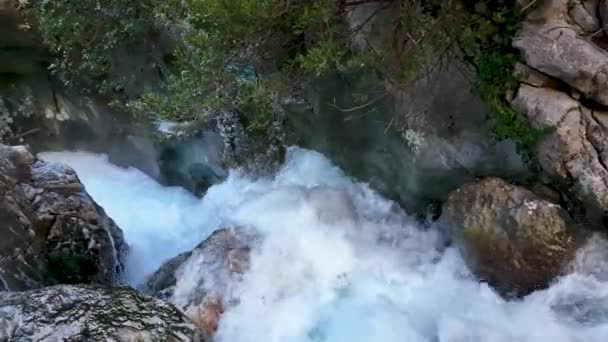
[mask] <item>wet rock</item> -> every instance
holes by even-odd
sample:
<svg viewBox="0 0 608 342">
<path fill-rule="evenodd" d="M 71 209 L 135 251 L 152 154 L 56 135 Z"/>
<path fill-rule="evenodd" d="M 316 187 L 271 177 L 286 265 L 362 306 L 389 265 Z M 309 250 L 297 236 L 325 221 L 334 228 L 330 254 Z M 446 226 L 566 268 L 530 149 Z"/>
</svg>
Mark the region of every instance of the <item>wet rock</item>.
<svg viewBox="0 0 608 342">
<path fill-rule="evenodd" d="M 250 248 L 250 244 L 255 240 L 255 236 L 241 228 L 224 228 L 216 231 L 191 251 L 180 255 L 168 261 L 147 280 L 144 292 L 165 299 L 174 304 L 199 326 L 207 337 L 211 337 L 215 333 L 220 318 L 226 307 L 232 304 L 230 290 L 248 268 Z"/>
<path fill-rule="evenodd" d="M 91 283 L 111 285 L 117 282 L 122 273 L 122 259 L 126 249 L 122 232 L 86 192 L 74 171 L 65 165 L 37 160 L 25 147 L 11 147 L 0 145 L 0 194 L 4 198 L 0 205 L 0 236 L 4 237 L 0 243 L 0 290 L 25 290 L 54 284 Z"/>
<path fill-rule="evenodd" d="M 163 263 L 159 269 L 147 279 L 145 286 L 143 290 L 147 293 L 166 300 L 170 300 L 173 294 L 177 280 L 177 273 L 179 269 L 192 255 L 193 251 L 188 251 L 172 258 Z"/>
<path fill-rule="evenodd" d="M 178 126 L 168 132 L 161 132 L 164 134 L 159 147 L 159 167 L 161 180 L 164 184 L 183 187 L 198 196 L 203 195 L 209 187 L 222 181 L 228 173 L 223 167 L 222 157 L 224 148 L 222 138 L 210 128 L 200 123 L 194 122 L 184 127 Z"/>
<path fill-rule="evenodd" d="M 542 199 L 527 189 L 512 185 L 498 178 L 488 178 L 468 184 L 450 194 L 440 219 L 448 228 L 473 273 L 506 296 L 527 294 L 537 289 L 546 287 L 555 276 L 559 275 L 572 259 L 584 239 L 583 233 L 578 230 L 566 211 L 558 205 Z"/>
<path fill-rule="evenodd" d="M 129 342 L 133 341 L 172 342 L 203 341 L 195 325 L 173 306 L 160 300 L 144 296 L 131 289 L 125 288 L 108 288 L 93 286 L 78 286 L 62 285 L 23 292 L 0 292 L 0 341 L 112 341 Z"/>
</svg>

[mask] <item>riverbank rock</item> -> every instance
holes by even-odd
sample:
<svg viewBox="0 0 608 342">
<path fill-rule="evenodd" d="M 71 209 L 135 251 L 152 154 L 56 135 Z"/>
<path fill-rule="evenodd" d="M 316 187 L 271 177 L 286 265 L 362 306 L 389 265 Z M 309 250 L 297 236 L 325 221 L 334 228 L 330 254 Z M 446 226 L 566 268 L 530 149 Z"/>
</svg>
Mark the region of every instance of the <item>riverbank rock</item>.
<svg viewBox="0 0 608 342">
<path fill-rule="evenodd" d="M 565 93 L 552 89 L 534 87 L 522 84 L 513 103 L 514 108 L 527 113 L 531 124 L 537 128 L 553 128 L 552 132 L 545 137 L 538 145 L 536 151 L 537 158 L 546 175 L 554 182 L 576 198 L 578 202 L 582 203 L 586 212 L 587 221 L 597 225 L 601 228 L 608 208 L 608 171 L 606 167 L 608 160 L 608 112 L 594 110 L 586 107 Z"/>
<path fill-rule="evenodd" d="M 553 0 L 538 3 L 527 15 L 513 44 L 521 53 L 527 68 L 536 74 L 535 79 L 548 79 L 552 82 L 529 82 L 530 77 L 521 78 L 521 73 L 515 72 L 521 83 L 512 102 L 513 108 L 527 115 L 533 127 L 552 130 L 541 141 L 535 151 L 545 179 L 566 196 L 575 218 L 589 226 L 599 229 L 605 228 L 608 220 L 608 152 L 606 148 L 608 133 L 608 73 L 608 39 L 597 25 L 605 24 L 605 1 L 583 1 Z"/>
<path fill-rule="evenodd" d="M 584 12 L 591 18 L 590 13 L 583 9 L 581 5 L 572 7 L 571 3 L 576 3 L 580 1 L 560 0 L 544 1 L 541 6 L 530 14 L 514 42 L 514 46 L 521 51 L 527 65 L 545 74 L 561 80 L 579 92 L 585 97 L 593 100 L 602 105 L 608 105 L 608 52 L 594 43 L 590 36 L 600 28 L 592 25 L 585 30 L 586 25 L 577 23 L 578 14 Z M 599 18 L 595 16 L 586 21 L 595 21 L 599 22 Z M 572 11 L 573 8 L 580 8 L 580 11 Z"/>
<path fill-rule="evenodd" d="M 3 200 L 0 204 L 0 280 L 0 290 L 25 290 L 55 284 L 92 283 L 111 285 L 116 283 L 122 272 L 122 258 L 126 250 L 122 232 L 86 192 L 74 171 L 65 165 L 38 160 L 23 146 L 12 147 L 0 145 L 0 190 Z"/>
<path fill-rule="evenodd" d="M 167 261 L 164 265 L 147 280 L 144 292 L 167 300 L 179 308 L 200 327 L 206 337 L 211 338 L 216 330 L 221 316 L 227 306 L 231 305 L 230 290 L 248 268 L 250 250 L 249 245 L 256 238 L 243 229 L 235 228 L 224 228 L 216 231 L 191 251 L 187 252 Z"/>
<path fill-rule="evenodd" d="M 108 288 L 93 286 L 78 286 L 62 285 L 23 292 L 0 292 L 0 341 L 109 341 L 126 342 L 139 341 L 154 342 L 203 341 L 195 325 L 173 306 L 160 300 L 141 295 L 134 290 L 126 288 Z"/>
<path fill-rule="evenodd" d="M 527 294 L 533 291 L 547 286 L 554 277 L 560 274 L 563 268 L 571 261 L 584 238 L 582 233 L 578 231 L 568 213 L 558 205 L 542 199 L 527 189 L 510 184 L 498 178 L 488 178 L 468 184 L 451 193 L 442 213 L 440 220 L 449 230 L 472 272 L 506 296 Z"/>
</svg>

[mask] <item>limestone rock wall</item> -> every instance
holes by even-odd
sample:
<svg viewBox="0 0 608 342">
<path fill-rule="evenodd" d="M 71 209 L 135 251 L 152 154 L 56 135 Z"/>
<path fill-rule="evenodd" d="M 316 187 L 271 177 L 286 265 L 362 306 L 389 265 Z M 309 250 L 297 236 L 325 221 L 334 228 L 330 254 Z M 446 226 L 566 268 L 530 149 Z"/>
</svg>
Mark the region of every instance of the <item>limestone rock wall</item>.
<svg viewBox="0 0 608 342">
<path fill-rule="evenodd" d="M 512 101 L 513 108 L 527 114 L 532 125 L 538 128 L 553 128 L 553 132 L 547 135 L 537 147 L 536 153 L 545 177 L 545 182 L 553 184 L 575 203 L 573 210 L 579 211 L 588 225 L 599 228 L 605 227 L 608 214 L 608 170 L 607 166 L 608 96 L 608 35 L 605 30 L 607 1 L 591 1 L 547 0 L 539 2 L 537 7 L 528 14 L 513 44 L 521 53 L 525 64 L 516 73 L 520 81 L 520 86 Z"/>
</svg>

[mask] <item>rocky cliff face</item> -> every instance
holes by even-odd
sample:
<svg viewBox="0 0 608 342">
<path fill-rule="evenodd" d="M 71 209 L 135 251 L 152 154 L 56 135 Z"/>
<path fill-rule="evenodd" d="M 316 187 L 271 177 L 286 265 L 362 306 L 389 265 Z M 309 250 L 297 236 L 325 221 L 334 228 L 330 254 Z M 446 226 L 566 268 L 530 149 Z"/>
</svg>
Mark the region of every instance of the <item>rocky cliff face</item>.
<svg viewBox="0 0 608 342">
<path fill-rule="evenodd" d="M 81 89 L 69 89 L 47 69 L 53 61 L 52 57 L 36 35 L 31 23 L 23 9 L 28 1 L 2 0 L 0 4 L 0 141 L 9 144 L 27 144 L 36 152 L 54 150 L 83 150 L 107 153 L 116 164 L 136 167 L 157 178 L 160 173 L 156 164 L 156 152 L 150 136 L 151 130 L 146 124 L 135 119 L 128 113 L 111 108 L 108 104 L 109 99 Z M 159 48 L 152 52 L 142 48 L 138 56 L 129 55 L 121 56 L 119 61 L 125 70 L 139 70 L 137 82 L 129 90 L 142 92 L 147 87 L 161 84 L 160 76 L 148 58 L 158 58 L 163 49 Z"/>
<path fill-rule="evenodd" d="M 138 294 L 134 290 L 125 288 L 107 288 L 91 286 L 68 286 L 64 285 L 18 293 L 0 292 L 0 341 L 109 341 L 130 342 L 134 341 L 167 342 L 199 342 L 203 341 L 196 327 L 180 312 L 170 304 Z"/>
<path fill-rule="evenodd" d="M 521 180 L 527 176 L 527 169 L 510 141 L 493 144 L 487 118 L 489 110 L 473 91 L 474 75 L 461 65 L 446 59 L 437 61 L 437 67 L 429 71 L 428 75 L 404 86 L 380 80 L 374 72 L 368 71 L 353 75 L 330 75 L 311 85 L 306 94 L 310 107 L 293 103 L 288 107 L 287 120 L 290 127 L 290 142 L 322 152 L 353 176 L 370 183 L 373 187 L 395 200 L 411 212 L 425 212 L 429 203 L 444 201 L 450 191 L 478 177 L 492 175 Z M 395 17 L 400 11 L 401 2 L 397 1 L 392 5 L 382 2 L 372 2 L 358 6 L 350 11 L 347 17 L 350 27 L 356 28 L 365 23 L 357 35 L 356 43 L 360 48 L 370 44 L 383 52 L 396 41 Z M 367 95 L 366 101 L 357 101 L 354 94 Z M 400 70 L 395 70 L 388 77 L 398 75 Z"/>
<path fill-rule="evenodd" d="M 520 66 L 517 75 L 521 83 L 512 101 L 513 108 L 527 114 L 532 125 L 538 128 L 550 127 L 555 130 L 543 139 L 535 151 L 547 181 L 555 185 L 572 200 L 577 211 L 584 215 L 588 224 L 599 228 L 605 227 L 608 210 L 608 170 L 607 166 L 608 108 L 608 35 L 604 29 L 608 19 L 605 15 L 607 5 L 605 1 L 589 0 L 585 1 L 552 0 L 539 2 L 537 8 L 529 13 L 513 45 L 521 51 L 525 65 Z"/>
<path fill-rule="evenodd" d="M 11 147 L 0 145 L 0 194 L 3 199 L 0 203 L 0 234 L 3 238 L 0 244 L 0 290 L 23 290 L 61 283 L 94 283 L 110 285 L 117 283 L 122 272 L 122 259 L 126 251 L 126 247 L 121 230 L 114 223 L 86 192 L 74 171 L 65 165 L 50 163 L 36 159 L 25 147 Z"/>
</svg>

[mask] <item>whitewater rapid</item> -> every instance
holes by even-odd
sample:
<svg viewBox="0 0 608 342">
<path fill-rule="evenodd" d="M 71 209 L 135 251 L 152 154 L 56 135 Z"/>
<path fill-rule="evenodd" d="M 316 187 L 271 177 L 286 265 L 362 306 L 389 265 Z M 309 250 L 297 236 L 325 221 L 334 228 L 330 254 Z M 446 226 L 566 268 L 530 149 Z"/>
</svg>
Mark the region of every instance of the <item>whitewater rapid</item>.
<svg viewBox="0 0 608 342">
<path fill-rule="evenodd" d="M 204 198 L 198 199 L 180 188 L 164 187 L 137 170 L 120 168 L 109 163 L 105 156 L 78 152 L 44 153 L 41 158 L 66 163 L 75 169 L 87 190 L 123 230 L 131 249 L 126 266 L 128 281 L 133 285 L 139 284 L 166 259 L 195 246 L 216 229 L 226 226 L 245 226 L 256 230 L 263 238 L 252 251 L 250 266 L 240 283 L 234 285 L 229 296 L 238 299 L 238 304 L 228 307 L 220 322 L 216 340 L 222 342 L 494 342 L 608 342 L 608 242 L 596 237 L 580 252 L 570 274 L 557 280 L 551 287 L 515 301 L 506 301 L 471 275 L 456 249 L 445 246 L 444 238 L 436 228 L 417 225 L 393 203 L 383 198 L 364 184 L 352 181 L 319 153 L 291 147 L 285 164 L 273 178 L 250 180 L 234 170 L 224 182 L 210 188 Z M 179 278 L 175 294 L 188 292 L 192 279 L 203 274 Z"/>
</svg>

